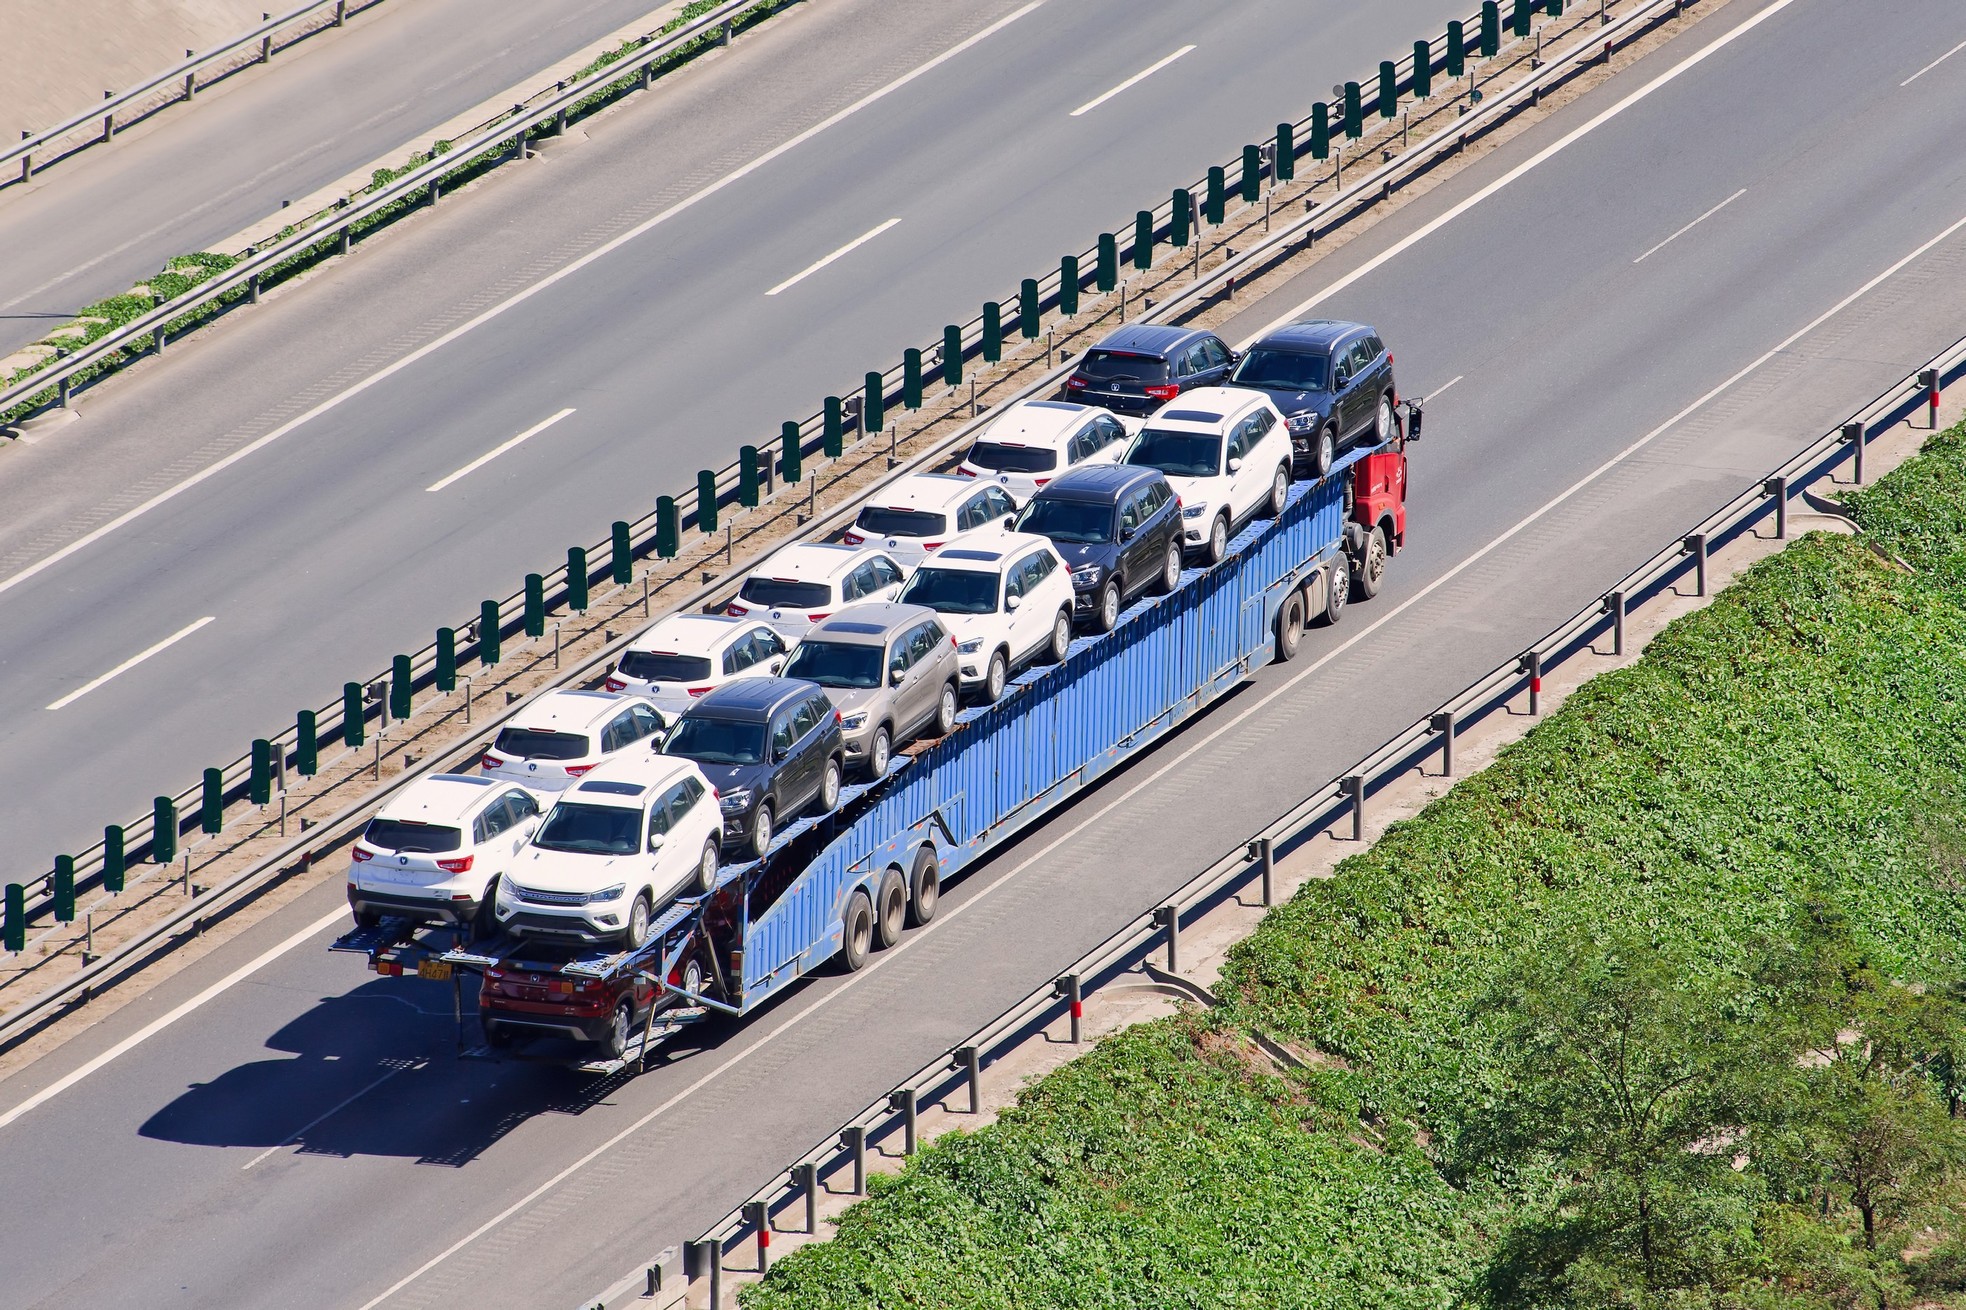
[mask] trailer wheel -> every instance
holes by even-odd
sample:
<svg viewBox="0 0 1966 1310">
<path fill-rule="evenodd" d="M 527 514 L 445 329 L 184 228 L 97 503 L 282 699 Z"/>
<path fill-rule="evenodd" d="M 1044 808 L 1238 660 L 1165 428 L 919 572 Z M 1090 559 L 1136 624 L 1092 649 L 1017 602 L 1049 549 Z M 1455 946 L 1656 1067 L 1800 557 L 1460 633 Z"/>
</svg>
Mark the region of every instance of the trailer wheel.
<svg viewBox="0 0 1966 1310">
<path fill-rule="evenodd" d="M 1285 598 L 1280 608 L 1277 621 L 1276 646 L 1276 657 L 1279 662 L 1287 662 L 1295 656 L 1300 646 L 1305 624 L 1304 598 L 1301 590 L 1292 590 Z"/>
<path fill-rule="evenodd" d="M 843 962 L 848 972 L 856 972 L 863 967 L 872 948 L 873 928 L 873 914 L 872 907 L 864 890 L 856 890 L 851 897 L 843 919 L 843 937 L 842 952 Z"/>
<path fill-rule="evenodd" d="M 1326 591 L 1326 602 L 1321 620 L 1323 626 L 1335 626 L 1342 616 L 1350 596 L 1348 566 L 1334 565 L 1328 572 Z"/>
<path fill-rule="evenodd" d="M 913 869 L 910 880 L 909 919 L 911 925 L 917 927 L 927 924 L 934 918 L 939 902 L 939 865 L 930 847 L 926 846 L 919 848 L 913 861 Z"/>
<path fill-rule="evenodd" d="M 906 921 L 908 904 L 907 888 L 899 865 L 890 865 L 884 873 L 877 892 L 875 924 L 877 947 L 884 950 L 896 945 L 901 938 Z"/>
<path fill-rule="evenodd" d="M 1387 545 L 1385 534 L 1381 528 L 1375 526 L 1368 535 L 1360 557 L 1351 571 L 1353 589 L 1358 600 L 1370 600 L 1380 592 L 1386 571 Z"/>
<path fill-rule="evenodd" d="M 612 1023 L 604 1040 L 606 1051 L 611 1059 L 624 1058 L 631 1042 L 634 1025 L 632 1000 L 624 999 L 615 1008 Z"/>
</svg>

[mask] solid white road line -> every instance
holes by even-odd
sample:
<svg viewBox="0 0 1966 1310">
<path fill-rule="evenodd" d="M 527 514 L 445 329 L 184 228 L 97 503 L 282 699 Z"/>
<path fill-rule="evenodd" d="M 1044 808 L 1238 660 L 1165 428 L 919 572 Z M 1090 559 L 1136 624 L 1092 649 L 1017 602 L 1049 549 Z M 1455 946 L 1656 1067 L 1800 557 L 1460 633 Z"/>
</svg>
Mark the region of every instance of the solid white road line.
<svg viewBox="0 0 1966 1310">
<path fill-rule="evenodd" d="M 1034 0 L 880 88 L 545 277 L 220 460 L 0 582 L 0 594 L 15 587 L 302 426 L 418 362 L 447 345 L 643 235 L 955 57 L 1041 6 L 1046 0 Z"/>
<path fill-rule="evenodd" d="M 30 1111 L 61 1093 L 218 996 L 274 960 L 307 941 L 338 921 L 349 918 L 346 907 L 336 910 L 302 929 L 188 1000 L 0 1115 L 0 1128 L 4 1128 Z"/>
<path fill-rule="evenodd" d="M 1071 112 L 1070 117 L 1081 116 L 1171 64 L 1198 47 L 1192 44 L 1181 48 Z"/>
<path fill-rule="evenodd" d="M 1721 210 L 1744 194 L 1747 188 L 1741 188 L 1724 200 L 1703 213 L 1633 260 L 1633 264 L 1639 263 Z"/>
<path fill-rule="evenodd" d="M 508 440 L 427 488 L 427 492 L 438 492 L 504 453 L 575 412 L 574 408 L 568 407 Z"/>
<path fill-rule="evenodd" d="M 204 616 L 89 682 L 45 707 L 49 710 L 58 710 L 71 703 L 214 621 L 215 616 Z"/>
<path fill-rule="evenodd" d="M 1966 48 L 1966 40 L 1957 45 L 1924 67 L 1900 84 L 1901 88 L 1909 85 L 1920 77 L 1962 50 Z"/>
<path fill-rule="evenodd" d="M 316 1126 L 336 1114 L 361 1097 L 408 1068 L 420 1067 L 420 1061 L 398 1066 L 390 1070 L 295 1131 L 282 1141 L 260 1153 L 242 1167 L 242 1171 L 249 1170 L 270 1156 L 299 1140 L 303 1135 Z"/>
<path fill-rule="evenodd" d="M 1464 375 L 1457 375 L 1430 392 L 1424 393 L 1423 399 L 1430 401 L 1436 398 L 1464 379 Z"/>
<path fill-rule="evenodd" d="M 798 273 L 767 291 L 766 296 L 775 296 L 830 264 L 898 224 L 901 220 L 897 217 L 888 220 L 810 265 Z"/>
<path fill-rule="evenodd" d="M 1244 346 L 1300 318 L 1308 310 L 1359 280 L 1583 138 L 1795 2 L 1790 0 L 1776 2 L 1606 109 L 1489 184 L 1251 335 Z"/>
</svg>

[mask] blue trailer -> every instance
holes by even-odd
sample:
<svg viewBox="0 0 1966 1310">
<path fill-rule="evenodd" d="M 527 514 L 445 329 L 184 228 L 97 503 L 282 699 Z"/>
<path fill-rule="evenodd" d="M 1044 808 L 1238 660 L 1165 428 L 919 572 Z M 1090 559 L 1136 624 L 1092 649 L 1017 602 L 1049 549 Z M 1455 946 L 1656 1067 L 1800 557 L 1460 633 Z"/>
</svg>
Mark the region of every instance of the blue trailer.
<svg viewBox="0 0 1966 1310">
<path fill-rule="evenodd" d="M 1135 603 L 1111 633 L 1075 641 L 1063 663 L 1027 670 L 995 704 L 966 711 L 951 734 L 895 762 L 885 777 L 847 791 L 834 815 L 788 826 L 765 859 L 725 867 L 711 892 L 673 904 L 657 918 L 643 947 L 631 952 L 567 952 L 515 939 L 446 949 L 388 921 L 367 935 L 352 933 L 336 946 L 367 953 L 377 971 L 451 978 L 461 971 L 483 975 L 478 1010 L 489 1048 L 514 1048 L 538 1033 L 602 1042 L 605 1059 L 578 1061 L 597 1069 L 619 1068 L 685 1024 L 710 1013 L 744 1016 L 793 982 L 839 957 L 850 971 L 910 925 L 933 919 L 941 884 L 1157 742 L 1269 661 L 1292 656 L 1306 619 L 1336 621 L 1348 597 L 1375 593 L 1385 558 L 1404 543 L 1405 454 L 1396 441 L 1351 452 L 1322 480 L 1295 484 L 1280 519 L 1255 521 L 1238 536 L 1221 564 L 1185 573 L 1177 591 Z"/>
</svg>

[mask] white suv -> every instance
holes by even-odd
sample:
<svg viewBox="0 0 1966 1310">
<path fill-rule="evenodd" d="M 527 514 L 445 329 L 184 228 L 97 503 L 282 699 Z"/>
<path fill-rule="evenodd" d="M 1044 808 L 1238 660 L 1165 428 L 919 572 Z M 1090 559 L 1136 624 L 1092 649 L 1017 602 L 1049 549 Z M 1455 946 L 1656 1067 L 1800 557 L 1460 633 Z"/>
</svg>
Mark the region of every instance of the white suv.
<svg viewBox="0 0 1966 1310">
<path fill-rule="evenodd" d="M 1219 562 L 1235 529 L 1260 514 L 1271 517 L 1281 514 L 1287 499 L 1292 467 L 1291 443 L 1283 416 L 1266 394 L 1231 388 L 1205 387 L 1184 393 L 1150 417 L 1125 454 L 1126 464 L 1156 468 L 1166 474 L 1182 504 L 1184 547 L 1200 553 L 1207 564 Z"/>
<path fill-rule="evenodd" d="M 1003 487 L 948 474 L 913 474 L 872 493 L 842 540 L 849 545 L 875 544 L 905 567 L 913 567 L 954 535 L 1011 518 L 1017 505 Z"/>
<path fill-rule="evenodd" d="M 781 548 L 751 572 L 724 611 L 730 617 L 761 619 L 787 639 L 797 640 L 813 625 L 845 605 L 893 600 L 898 594 L 907 572 L 890 554 L 869 547 L 828 543 L 803 543 Z"/>
<path fill-rule="evenodd" d="M 789 645 L 766 623 L 724 615 L 676 614 L 664 618 L 642 633 L 625 649 L 604 685 L 607 692 L 632 692 L 646 696 L 671 720 L 685 712 L 695 699 L 736 678 L 775 675 L 782 669 Z"/>
<path fill-rule="evenodd" d="M 381 808 L 352 847 L 346 894 L 357 922 L 366 928 L 386 916 L 469 925 L 481 936 L 491 927 L 493 892 L 499 878 L 538 823 L 539 804 L 525 789 L 475 775 L 436 774 L 416 780 Z"/>
<path fill-rule="evenodd" d="M 479 767 L 485 776 L 511 780 L 539 793 L 559 792 L 605 760 L 668 727 L 650 699 L 596 691 L 556 690 L 541 694 L 509 721 L 482 756 Z"/>
<path fill-rule="evenodd" d="M 956 472 L 961 477 L 988 480 L 1002 487 L 1020 507 L 1053 477 L 1080 465 L 1116 462 L 1125 452 L 1127 438 L 1141 426 L 1141 419 L 1124 419 L 1103 408 L 1053 400 L 1022 400 L 1007 407 L 978 437 Z"/>
<path fill-rule="evenodd" d="M 639 754 L 605 764 L 560 795 L 496 888 L 496 922 L 517 935 L 640 947 L 646 940 L 651 920 L 677 896 L 705 893 L 716 883 L 722 822 L 716 794 L 692 760 L 657 754 Z"/>
<path fill-rule="evenodd" d="M 1034 658 L 1063 661 L 1070 645 L 1074 595 L 1069 572 L 1045 536 L 989 531 L 955 539 L 925 562 L 903 589 L 901 602 L 934 609 L 957 642 L 963 689 L 991 702 L 999 698 L 1011 673 Z"/>
</svg>

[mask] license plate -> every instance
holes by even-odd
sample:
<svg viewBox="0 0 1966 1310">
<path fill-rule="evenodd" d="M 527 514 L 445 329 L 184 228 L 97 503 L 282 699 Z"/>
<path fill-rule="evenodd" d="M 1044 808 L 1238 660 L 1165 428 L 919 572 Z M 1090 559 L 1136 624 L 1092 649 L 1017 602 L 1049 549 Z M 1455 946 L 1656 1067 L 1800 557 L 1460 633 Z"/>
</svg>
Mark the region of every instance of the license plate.
<svg viewBox="0 0 1966 1310">
<path fill-rule="evenodd" d="M 417 971 L 420 978 L 439 981 L 448 980 L 452 977 L 453 967 L 448 961 L 436 960 L 423 960 L 418 962 Z"/>
</svg>

